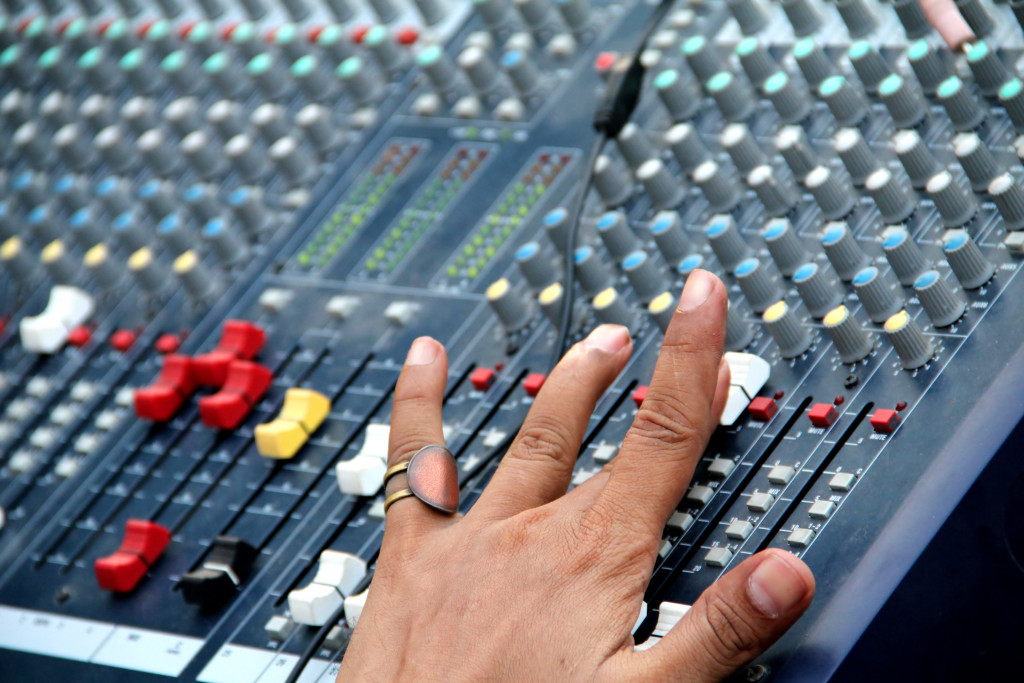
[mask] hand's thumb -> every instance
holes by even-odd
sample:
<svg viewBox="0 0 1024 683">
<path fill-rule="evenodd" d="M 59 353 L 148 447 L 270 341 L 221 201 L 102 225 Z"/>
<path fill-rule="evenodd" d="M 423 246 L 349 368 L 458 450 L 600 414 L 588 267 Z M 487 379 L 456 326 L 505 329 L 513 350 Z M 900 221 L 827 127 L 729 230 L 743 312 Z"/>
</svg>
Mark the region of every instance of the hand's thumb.
<svg viewBox="0 0 1024 683">
<path fill-rule="evenodd" d="M 814 576 L 801 560 L 783 550 L 771 549 L 748 559 L 710 586 L 670 632 L 654 647 L 639 655 L 649 659 L 648 666 L 655 680 L 719 681 L 764 651 L 788 629 L 808 607 L 814 595 Z"/>
</svg>

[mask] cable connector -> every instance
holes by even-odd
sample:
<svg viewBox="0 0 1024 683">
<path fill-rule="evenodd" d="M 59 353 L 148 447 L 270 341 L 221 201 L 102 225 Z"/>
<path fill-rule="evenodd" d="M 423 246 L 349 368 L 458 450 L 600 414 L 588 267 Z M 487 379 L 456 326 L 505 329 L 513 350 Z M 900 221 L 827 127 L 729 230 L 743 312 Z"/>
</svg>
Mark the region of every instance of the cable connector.
<svg viewBox="0 0 1024 683">
<path fill-rule="evenodd" d="M 646 70 L 638 53 L 632 57 L 628 66 L 624 69 L 614 69 L 610 75 L 601 103 L 596 112 L 593 121 L 595 130 L 610 139 L 615 138 L 630 119 L 639 101 Z"/>
</svg>

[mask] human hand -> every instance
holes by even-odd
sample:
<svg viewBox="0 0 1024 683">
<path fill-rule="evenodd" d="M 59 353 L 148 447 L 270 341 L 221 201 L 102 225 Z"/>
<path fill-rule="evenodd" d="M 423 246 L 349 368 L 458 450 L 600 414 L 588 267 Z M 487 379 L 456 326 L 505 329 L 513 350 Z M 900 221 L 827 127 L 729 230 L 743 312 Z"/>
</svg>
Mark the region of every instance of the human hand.
<svg viewBox="0 0 1024 683">
<path fill-rule="evenodd" d="M 339 681 L 364 680 L 713 681 L 723 678 L 768 647 L 804 612 L 813 597 L 814 581 L 809 569 L 797 558 L 781 550 L 767 550 L 744 561 L 707 590 L 665 638 L 647 651 L 634 651 L 631 633 L 656 559 L 663 528 L 681 498 L 723 408 L 729 384 L 728 366 L 721 360 L 727 307 L 724 285 L 708 272 L 691 273 L 662 347 L 652 383 L 617 456 L 601 472 L 566 494 L 580 445 L 595 404 L 628 362 L 632 347 L 627 329 L 604 324 L 573 347 L 548 377 L 518 435 L 483 494 L 464 517 L 443 515 L 414 498 L 399 499 L 387 512 L 387 526 L 370 594 L 342 663 Z M 389 465 L 405 461 L 426 444 L 443 444 L 441 407 L 447 376 L 444 348 L 431 338 L 414 341 L 395 391 Z"/>
</svg>

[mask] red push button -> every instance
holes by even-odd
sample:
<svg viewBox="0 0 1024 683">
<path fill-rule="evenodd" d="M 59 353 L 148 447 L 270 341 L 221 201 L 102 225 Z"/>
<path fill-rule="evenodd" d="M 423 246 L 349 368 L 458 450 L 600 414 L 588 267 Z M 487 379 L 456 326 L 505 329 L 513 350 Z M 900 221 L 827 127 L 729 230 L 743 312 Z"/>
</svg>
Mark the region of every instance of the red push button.
<svg viewBox="0 0 1024 683">
<path fill-rule="evenodd" d="M 166 548 L 170 539 L 170 533 L 166 528 L 156 523 L 144 520 L 130 519 L 126 524 L 125 537 L 119 550 L 109 556 L 97 559 L 93 565 L 99 585 L 104 589 L 119 592 L 128 592 L 134 589 L 150 567 L 155 563 Z"/>
<path fill-rule="evenodd" d="M 522 385 L 528 396 L 534 397 L 538 394 L 546 379 L 546 375 L 538 373 L 533 373 L 524 378 Z"/>
<path fill-rule="evenodd" d="M 119 352 L 127 352 L 136 341 L 136 336 L 131 330 L 118 330 L 111 336 L 110 341 L 112 347 Z"/>
<path fill-rule="evenodd" d="M 901 420 L 898 414 L 895 410 L 885 409 L 879 409 L 874 412 L 869 421 L 876 433 L 891 434 L 899 425 Z"/>
<path fill-rule="evenodd" d="M 158 352 L 165 355 L 174 353 L 180 348 L 180 340 L 176 335 L 170 334 L 165 334 L 157 339 L 154 346 Z"/>
<path fill-rule="evenodd" d="M 91 332 L 87 327 L 79 326 L 70 331 L 68 338 L 68 342 L 71 346 L 78 347 L 82 347 L 89 343 L 91 339 Z"/>
<path fill-rule="evenodd" d="M 484 367 L 474 369 L 470 376 L 470 381 L 474 388 L 479 391 L 485 391 L 491 387 L 495 380 L 495 373 L 492 369 Z"/>
<path fill-rule="evenodd" d="M 161 372 L 154 385 L 137 389 L 134 398 L 135 410 L 138 417 L 159 422 L 167 421 L 175 414 L 187 398 L 194 393 L 196 386 L 194 377 L 192 360 L 185 356 L 172 354 L 164 357 Z"/>
<path fill-rule="evenodd" d="M 771 397 L 754 397 L 748 406 L 748 412 L 753 419 L 758 421 L 767 422 L 771 420 L 778 411 L 778 407 L 776 403 Z"/>
<path fill-rule="evenodd" d="M 638 408 L 640 407 L 645 399 L 648 392 L 649 388 L 648 386 L 639 386 L 632 395 L 632 399 Z"/>
<path fill-rule="evenodd" d="M 235 429 L 246 416 L 254 404 L 264 395 L 272 380 L 271 371 L 255 362 L 238 360 L 231 363 L 223 387 L 215 394 L 200 399 L 199 408 L 202 421 L 210 427 L 221 429 Z"/>
<path fill-rule="evenodd" d="M 247 321 L 239 320 L 230 320 L 225 322 L 221 338 L 214 351 L 197 356 L 194 360 L 196 380 L 201 384 L 208 386 L 222 386 L 226 380 L 229 366 L 235 359 L 250 360 L 262 349 L 265 342 L 265 333 L 261 328 Z"/>
<path fill-rule="evenodd" d="M 807 412 L 812 424 L 818 427 L 825 428 L 829 427 L 838 419 L 838 413 L 832 404 L 824 403 L 817 403 Z"/>
</svg>

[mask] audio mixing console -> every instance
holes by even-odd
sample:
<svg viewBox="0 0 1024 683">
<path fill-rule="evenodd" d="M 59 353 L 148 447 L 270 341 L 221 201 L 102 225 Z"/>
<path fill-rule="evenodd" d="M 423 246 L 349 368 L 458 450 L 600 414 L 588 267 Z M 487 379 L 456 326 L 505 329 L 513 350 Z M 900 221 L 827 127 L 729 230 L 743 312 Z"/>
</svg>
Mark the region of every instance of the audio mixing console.
<svg viewBox="0 0 1024 683">
<path fill-rule="evenodd" d="M 7 681 L 196 680 L 209 683 L 283 682 L 309 650 L 299 681 L 332 681 L 370 583 L 384 525 L 381 489 L 392 391 L 410 341 L 427 333 L 447 344 L 452 370 L 444 407 L 446 439 L 459 464 L 464 510 L 484 487 L 551 367 L 565 297 L 571 298 L 571 341 L 603 321 L 630 327 L 635 355 L 593 416 L 572 482 L 581 483 L 612 458 L 646 391 L 666 323 L 687 273 L 700 266 L 722 277 L 731 298 L 727 343 L 733 380 L 725 415 L 667 529 L 635 639 L 661 636 L 674 615 L 733 565 L 765 547 L 783 548 L 804 558 L 818 577 L 817 597 L 803 621 L 739 676 L 745 680 L 816 680 L 873 671 L 911 652 L 924 624 L 957 622 L 979 674 L 991 653 L 1019 640 L 1019 617 L 1001 631 L 998 610 L 1019 607 L 1021 525 L 1013 512 L 1015 462 L 994 483 L 982 476 L 1014 450 L 1013 430 L 1024 412 L 1024 281 L 1024 82 L 1018 77 L 1023 2 L 958 1 L 977 38 L 952 51 L 928 24 L 917 0 L 679 0 L 643 46 L 644 88 L 631 122 L 602 150 L 586 188 L 592 121 L 605 82 L 638 50 L 655 3 L 642 0 L 81 0 L 77 3 L 6 0 L 0 24 L 0 677 Z M 967 506 L 958 504 L 975 481 L 990 485 L 990 511 L 956 528 L 984 543 L 974 560 L 925 552 Z M 951 583 L 892 614 L 901 591 L 922 564 Z M 941 641 L 921 654 L 941 663 L 921 679 L 963 679 Z M 951 606 L 996 590 L 983 621 Z M 574 197 L 588 191 L 575 241 Z"/>
</svg>

